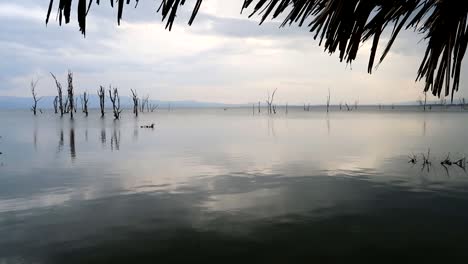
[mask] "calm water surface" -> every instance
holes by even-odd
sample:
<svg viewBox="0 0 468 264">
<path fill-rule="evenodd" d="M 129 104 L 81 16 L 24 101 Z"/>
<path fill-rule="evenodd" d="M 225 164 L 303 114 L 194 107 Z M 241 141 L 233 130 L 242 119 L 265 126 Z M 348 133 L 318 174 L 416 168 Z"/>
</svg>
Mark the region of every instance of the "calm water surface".
<svg viewBox="0 0 468 264">
<path fill-rule="evenodd" d="M 405 111 L 383 112 L 376 111 L 332 112 L 290 110 L 288 115 L 281 113 L 275 116 L 252 115 L 252 109 L 217 109 L 177 110 L 141 114 L 138 119 L 125 112 L 121 121 L 113 121 L 110 115 L 102 120 L 95 111 L 87 118 L 80 115 L 73 121 L 47 113 L 33 118 L 30 112 L 16 111 L 0 112 L 0 231 L 0 263 L 135 263 L 210 262 L 214 263 L 279 262 L 313 262 L 317 260 L 341 260 L 375 258 L 382 260 L 391 256 L 413 256 L 432 260 L 468 255 L 468 174 L 458 166 L 443 167 L 439 163 L 449 154 L 454 161 L 468 153 L 468 113 L 447 112 L 429 113 Z M 408 163 L 408 154 L 427 152 L 430 147 L 432 166 L 423 168 L 421 160 L 415 165 Z M 139 127 L 154 122 L 155 129 L 144 129 Z"/>
</svg>

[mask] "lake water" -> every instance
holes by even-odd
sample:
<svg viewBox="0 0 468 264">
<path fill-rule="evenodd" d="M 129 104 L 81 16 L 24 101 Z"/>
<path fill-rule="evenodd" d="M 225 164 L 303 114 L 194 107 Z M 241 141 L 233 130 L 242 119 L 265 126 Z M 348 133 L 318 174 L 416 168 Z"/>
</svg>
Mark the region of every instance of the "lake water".
<svg viewBox="0 0 468 264">
<path fill-rule="evenodd" d="M 449 154 L 453 161 L 468 155 L 468 112 L 426 112 L 403 110 L 387 111 L 365 110 L 346 112 L 315 110 L 310 112 L 294 109 L 273 116 L 253 114 L 251 109 L 180 109 L 143 113 L 136 119 L 127 110 L 120 121 L 114 121 L 110 114 L 103 120 L 95 110 L 86 118 L 79 112 L 74 121 L 48 113 L 34 117 L 27 111 L 0 111 L 0 246 L 0 263 L 171 263 L 175 262 L 232 263 L 261 262 L 265 263 L 310 262 L 317 260 L 385 259 L 391 256 L 412 256 L 434 260 L 468 255 L 468 174 L 457 165 L 444 167 L 439 163 Z M 432 165 L 423 167 L 421 153 L 427 153 L 429 148 Z M 408 163 L 411 153 L 418 155 L 418 164 Z M 152 122 L 156 124 L 154 129 L 139 128 Z"/>
</svg>

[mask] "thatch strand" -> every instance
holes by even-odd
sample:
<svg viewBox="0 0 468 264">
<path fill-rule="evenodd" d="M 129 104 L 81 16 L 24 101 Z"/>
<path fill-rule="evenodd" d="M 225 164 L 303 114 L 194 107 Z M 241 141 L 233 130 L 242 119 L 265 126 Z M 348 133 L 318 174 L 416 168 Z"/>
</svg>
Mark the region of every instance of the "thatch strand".
<svg viewBox="0 0 468 264">
<path fill-rule="evenodd" d="M 459 88 L 461 65 L 467 46 L 468 37 L 467 26 L 468 1 L 442 0 L 245 0 L 240 11 L 253 6 L 253 10 L 249 16 L 261 15 L 260 25 L 269 18 L 278 18 L 281 14 L 286 15 L 281 26 L 296 24 L 301 27 L 309 20 L 307 26 L 327 52 L 332 53 L 339 52 L 339 59 L 350 63 L 356 59 L 359 49 L 365 41 L 372 40 L 368 65 L 368 72 L 372 73 L 381 36 L 388 26 L 392 26 L 391 35 L 379 59 L 378 64 L 382 62 L 389 52 L 401 30 L 413 29 L 423 34 L 427 44 L 426 52 L 417 73 L 417 81 L 425 79 L 426 84 L 424 90 L 429 91 L 440 97 L 442 93 L 447 96 L 451 93 L 453 102 L 453 95 Z M 161 13 L 163 21 L 167 20 L 166 28 L 171 30 L 179 7 L 185 4 L 186 0 L 162 0 L 157 11 Z M 91 6 L 92 0 L 86 6 L 86 0 L 78 0 L 78 20 L 81 32 L 86 34 L 86 16 Z M 68 24 L 70 20 L 70 12 L 72 0 L 60 0 L 59 5 L 58 21 L 61 26 L 63 16 Z M 203 0 L 195 0 L 195 5 L 188 24 L 191 25 L 200 9 Z M 118 25 L 123 17 L 124 0 L 116 0 L 118 4 Z M 50 0 L 46 21 L 48 23 L 54 0 Z M 130 4 L 132 0 L 126 0 L 126 5 Z M 139 1 L 135 0 L 135 8 Z M 98 5 L 100 0 L 94 0 Z M 109 1 L 113 7 L 113 0 Z"/>
</svg>

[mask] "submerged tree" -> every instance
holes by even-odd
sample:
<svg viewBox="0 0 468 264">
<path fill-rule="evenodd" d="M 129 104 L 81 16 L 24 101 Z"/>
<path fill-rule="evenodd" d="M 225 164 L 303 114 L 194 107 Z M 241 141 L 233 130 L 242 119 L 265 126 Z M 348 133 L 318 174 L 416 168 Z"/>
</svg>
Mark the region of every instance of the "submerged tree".
<svg viewBox="0 0 468 264">
<path fill-rule="evenodd" d="M 153 112 L 160 106 L 158 104 L 148 104 L 149 108 L 150 113 L 151 112 Z"/>
<path fill-rule="evenodd" d="M 97 92 L 97 93 L 99 97 L 100 105 L 101 117 L 104 117 L 105 113 L 105 90 L 103 86 L 100 86 L 100 88 Z"/>
<path fill-rule="evenodd" d="M 67 105 L 69 106 L 70 118 L 73 119 L 73 113 L 75 109 L 74 103 L 74 99 L 73 80 L 73 74 L 70 70 L 68 73 L 67 81 L 68 79 L 68 90 L 67 88 L 69 104 Z"/>
<path fill-rule="evenodd" d="M 30 84 L 33 101 L 33 106 L 32 104 L 31 110 L 35 116 L 37 113 L 37 104 L 42 98 L 43 97 L 37 98 L 36 87 L 39 80 L 31 80 Z"/>
<path fill-rule="evenodd" d="M 89 96 L 86 91 L 85 93 L 84 91 L 83 96 L 82 98 L 81 96 L 82 106 L 83 110 L 82 108 L 83 114 L 84 112 L 87 117 L 88 115 L 88 108 Z"/>
<path fill-rule="evenodd" d="M 138 106 L 139 100 L 137 95 L 136 90 L 131 89 L 132 95 L 133 105 L 134 103 L 133 108 L 133 113 L 134 113 L 137 118 L 138 116 L 139 109 Z"/>
<path fill-rule="evenodd" d="M 119 89 L 110 87 L 109 90 L 109 97 L 111 101 L 113 108 L 114 119 L 119 119 L 122 111 L 120 108 L 120 98 L 118 92 L 118 90 Z"/>
<path fill-rule="evenodd" d="M 58 99 L 58 105 L 60 112 L 60 113 L 62 117 L 64 113 L 63 98 L 63 91 L 62 86 L 53 73 L 50 73 L 54 80 L 56 84 L 58 95 L 56 98 Z"/>
<path fill-rule="evenodd" d="M 327 114 L 329 111 L 331 97 L 330 93 L 330 89 L 328 89 L 327 104 L 326 103 L 327 110 Z"/>
<path fill-rule="evenodd" d="M 319 45 L 324 45 L 326 51 L 333 53 L 339 50 L 339 58 L 349 63 L 355 60 L 363 42 L 372 41 L 367 71 L 371 74 L 374 67 L 377 50 L 381 37 L 388 26 L 393 26 L 390 37 L 378 62 L 382 62 L 390 50 L 401 31 L 412 29 L 424 34 L 427 41 L 426 51 L 419 68 L 416 80 L 425 79 L 426 84 L 424 90 L 440 97 L 443 90 L 445 97 L 452 93 L 452 102 L 454 92 L 458 92 L 462 61 L 467 48 L 468 36 L 467 23 L 468 1 L 442 0 L 326 0 L 243 0 L 239 0 L 241 10 L 254 6 L 250 16 L 261 14 L 260 25 L 268 18 L 285 17 L 282 26 L 294 24 L 301 26 L 307 21 L 311 21 L 307 25 L 314 34 L 314 39 L 319 38 Z M 180 7 L 185 4 L 186 0 L 162 0 L 157 12 L 161 12 L 163 21 L 167 19 L 166 28 L 171 29 Z M 90 0 L 87 7 L 85 0 L 78 0 L 77 14 L 79 27 L 82 33 L 86 34 L 86 17 L 93 2 L 99 5 L 99 0 Z M 72 0 L 61 0 L 59 4 L 58 21 L 61 26 L 63 17 L 68 24 L 70 20 Z M 138 6 L 138 0 L 118 1 L 117 19 L 119 26 L 123 13 L 124 4 L 134 3 Z M 202 4 L 203 0 L 194 0 L 195 4 L 188 25 L 192 24 Z M 46 18 L 47 25 L 52 10 L 54 1 L 50 0 Z M 112 8 L 114 1 L 110 1 Z"/>
<path fill-rule="evenodd" d="M 267 105 L 268 111 L 269 114 L 276 113 L 275 109 L 273 107 L 274 97 L 277 90 L 277 87 L 270 96 L 270 94 L 268 91 L 268 97 L 266 101 Z"/>
<path fill-rule="evenodd" d="M 55 96 L 53 103 L 54 109 L 54 113 L 57 114 L 58 112 L 58 96 Z"/>
</svg>

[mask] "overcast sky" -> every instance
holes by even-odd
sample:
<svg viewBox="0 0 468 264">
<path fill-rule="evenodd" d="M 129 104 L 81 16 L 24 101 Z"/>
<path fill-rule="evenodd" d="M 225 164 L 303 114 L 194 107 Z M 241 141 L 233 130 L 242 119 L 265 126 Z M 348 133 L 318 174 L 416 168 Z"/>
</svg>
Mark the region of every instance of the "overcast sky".
<svg viewBox="0 0 468 264">
<path fill-rule="evenodd" d="M 367 74 L 368 44 L 363 45 L 357 60 L 351 66 L 339 62 L 338 55 L 325 53 L 306 28 L 290 27 L 278 28 L 278 20 L 258 26 L 258 18 L 248 19 L 246 14 L 239 14 L 243 0 L 205 0 L 193 26 L 187 26 L 189 7 L 182 9 L 171 32 L 164 29 L 160 14 L 156 14 L 157 4 L 153 1 L 141 1 L 137 9 L 126 6 L 123 23 L 118 28 L 116 20 L 116 9 L 111 9 L 107 0 L 93 8 L 88 17 L 88 27 L 86 39 L 80 34 L 76 20 L 76 6 L 73 7 L 72 20 L 70 24 L 60 27 L 55 20 L 56 8 L 52 13 L 50 25 L 45 26 L 45 16 L 49 0 L 32 0 L 12 1 L 0 0 L 0 96 L 29 96 L 29 83 L 32 78 L 40 78 L 37 90 L 40 95 L 55 95 L 55 86 L 48 72 L 53 71 L 64 83 L 68 68 L 74 72 L 76 89 L 80 92 L 85 91 L 94 92 L 99 86 L 112 84 L 120 88 L 122 96 L 133 87 L 140 94 L 149 94 L 153 99 L 168 100 L 191 100 L 233 103 L 264 101 L 268 90 L 278 88 L 277 97 L 278 103 L 300 104 L 305 103 L 324 103 L 329 89 L 332 95 L 332 103 L 359 101 L 361 103 L 385 103 L 416 100 L 422 93 L 422 83 L 415 83 L 416 72 L 422 57 L 425 45 L 421 36 L 414 32 L 403 32 L 382 65 L 371 75 Z M 468 97 L 466 78 L 468 72 L 465 61 L 462 72 L 461 90 L 455 97 Z"/>
</svg>

